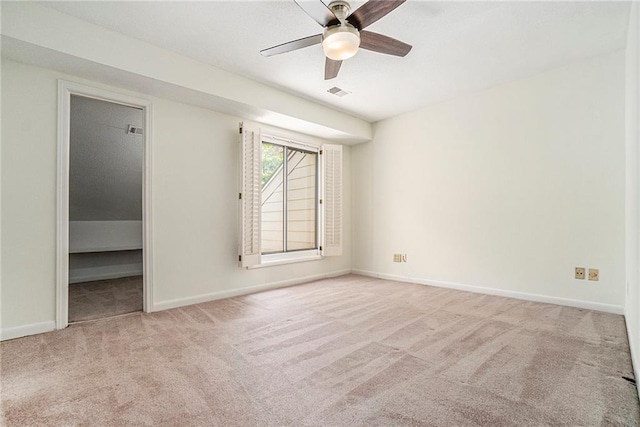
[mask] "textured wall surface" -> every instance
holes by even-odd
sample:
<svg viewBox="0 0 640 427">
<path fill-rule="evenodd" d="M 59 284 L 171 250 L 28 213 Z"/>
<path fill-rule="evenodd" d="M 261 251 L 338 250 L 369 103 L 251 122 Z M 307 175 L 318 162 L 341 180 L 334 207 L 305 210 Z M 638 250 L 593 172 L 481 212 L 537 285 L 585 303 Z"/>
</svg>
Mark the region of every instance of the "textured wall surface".
<svg viewBox="0 0 640 427">
<path fill-rule="evenodd" d="M 142 220 L 143 135 L 127 134 L 127 125 L 143 127 L 143 112 L 139 109 L 95 99 L 77 96 L 71 96 L 70 143 L 70 177 L 69 194 L 70 210 L 69 215 L 71 221 L 93 221 Z"/>
<path fill-rule="evenodd" d="M 580 62 L 527 79 L 506 84 L 377 123 L 373 142 L 353 147 L 354 243 L 353 268 L 387 275 L 494 289 L 601 304 L 621 313 L 625 302 L 624 231 L 625 202 L 624 91 L 624 56 L 621 52 Z M 574 266 L 600 269 L 600 281 L 574 280 Z M 392 263 L 395 252 L 408 254 L 408 263 Z"/>
</svg>

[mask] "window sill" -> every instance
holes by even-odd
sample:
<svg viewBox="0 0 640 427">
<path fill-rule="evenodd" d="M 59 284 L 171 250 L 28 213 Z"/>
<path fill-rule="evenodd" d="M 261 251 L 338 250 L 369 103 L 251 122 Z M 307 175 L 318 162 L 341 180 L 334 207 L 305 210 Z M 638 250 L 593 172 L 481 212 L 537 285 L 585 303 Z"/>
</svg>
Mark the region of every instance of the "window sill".
<svg viewBox="0 0 640 427">
<path fill-rule="evenodd" d="M 263 255 L 261 258 L 261 264 L 249 267 L 246 269 L 253 269 L 273 266 L 304 262 L 321 260 L 325 258 L 320 254 L 318 250 L 311 250 L 309 251 L 293 252 L 281 254 L 273 254 Z"/>
</svg>

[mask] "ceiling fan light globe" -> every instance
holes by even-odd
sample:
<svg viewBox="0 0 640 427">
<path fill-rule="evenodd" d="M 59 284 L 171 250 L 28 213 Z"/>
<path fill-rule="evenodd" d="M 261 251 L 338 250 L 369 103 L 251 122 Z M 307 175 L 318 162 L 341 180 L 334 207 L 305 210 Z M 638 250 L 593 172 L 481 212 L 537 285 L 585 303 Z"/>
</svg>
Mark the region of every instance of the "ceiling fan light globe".
<svg viewBox="0 0 640 427">
<path fill-rule="evenodd" d="M 360 37 L 356 29 L 345 25 L 327 30 L 323 38 L 322 45 L 325 56 L 335 61 L 344 60 L 352 57 L 357 53 L 360 43 Z"/>
</svg>

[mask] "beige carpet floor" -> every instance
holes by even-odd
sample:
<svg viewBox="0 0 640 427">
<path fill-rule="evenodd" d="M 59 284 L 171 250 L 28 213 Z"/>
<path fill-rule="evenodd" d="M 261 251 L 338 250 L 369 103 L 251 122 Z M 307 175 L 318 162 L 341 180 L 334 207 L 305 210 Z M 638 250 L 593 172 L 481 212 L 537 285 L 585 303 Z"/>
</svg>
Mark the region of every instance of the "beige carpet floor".
<svg viewBox="0 0 640 427">
<path fill-rule="evenodd" d="M 143 310 L 143 276 L 135 276 L 124 278 L 69 284 L 69 322 L 74 322 L 98 319 L 135 312 Z"/>
<path fill-rule="evenodd" d="M 136 314 L 74 325 L 64 330 L 1 343 L 1 393 L 4 422 L 7 426 L 48 425 L 125 426 L 129 425 L 212 426 L 296 425 L 329 426 L 359 425 L 366 426 L 532 426 L 553 425 L 576 426 L 635 426 L 640 422 L 639 402 L 635 386 L 623 377 L 633 377 L 623 317 L 599 312 L 349 275 L 338 278 L 149 314 Z"/>
</svg>

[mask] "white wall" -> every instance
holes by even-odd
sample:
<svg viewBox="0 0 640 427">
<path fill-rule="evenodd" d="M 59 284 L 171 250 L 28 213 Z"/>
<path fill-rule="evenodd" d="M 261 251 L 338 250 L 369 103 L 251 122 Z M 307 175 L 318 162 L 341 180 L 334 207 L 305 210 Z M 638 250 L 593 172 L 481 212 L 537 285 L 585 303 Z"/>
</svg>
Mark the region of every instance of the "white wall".
<svg viewBox="0 0 640 427">
<path fill-rule="evenodd" d="M 640 377 L 640 206 L 639 202 L 640 192 L 640 59 L 640 7 L 639 3 L 633 3 L 630 16 L 626 53 L 626 229 L 626 267 L 627 281 L 626 320 L 636 378 Z"/>
<path fill-rule="evenodd" d="M 372 142 L 353 147 L 353 213 L 354 269 L 371 274 L 487 291 L 515 296 L 523 294 L 544 296 L 538 299 L 622 312 L 625 292 L 624 183 L 624 56 L 622 52 L 587 60 L 528 79 L 503 85 L 376 123 Z M 573 280 L 574 266 L 600 268 L 600 281 Z M 408 254 L 408 262 L 399 264 L 392 262 L 393 252 Z"/>
<path fill-rule="evenodd" d="M 286 283 L 348 271 L 350 267 L 350 209 L 344 211 L 346 240 L 343 256 L 318 261 L 265 268 L 248 271 L 237 268 L 237 175 L 238 157 L 237 128 L 239 118 L 167 100 L 147 96 L 152 101 L 152 197 L 154 274 L 154 301 L 158 309 L 236 292 L 242 288 L 277 282 Z M 53 71 L 2 60 L 2 109 L 4 113 L 2 127 L 2 330 L 17 328 L 34 331 L 28 326 L 52 324 L 55 317 L 55 246 L 57 77 L 109 89 L 103 85 L 85 81 Z M 350 196 L 350 150 L 345 146 L 345 199 Z"/>
<path fill-rule="evenodd" d="M 55 304 L 55 276 L 56 166 L 56 108 L 57 89 L 46 73 L 19 66 L 3 59 L 1 66 L 2 116 L 1 136 L 2 140 L 2 256 L 0 318 L 2 329 L 48 322 L 53 327 Z M 50 81 L 37 81 L 40 76 L 48 76 Z"/>
<path fill-rule="evenodd" d="M 69 221 L 69 252 L 75 253 L 126 250 L 141 249 L 143 232 L 142 221 Z"/>
<path fill-rule="evenodd" d="M 127 125 L 143 127 L 144 114 L 141 109 L 91 98 L 75 95 L 70 97 L 69 162 L 69 221 L 121 221 L 142 220 L 143 176 L 143 135 L 127 133 Z"/>
</svg>

